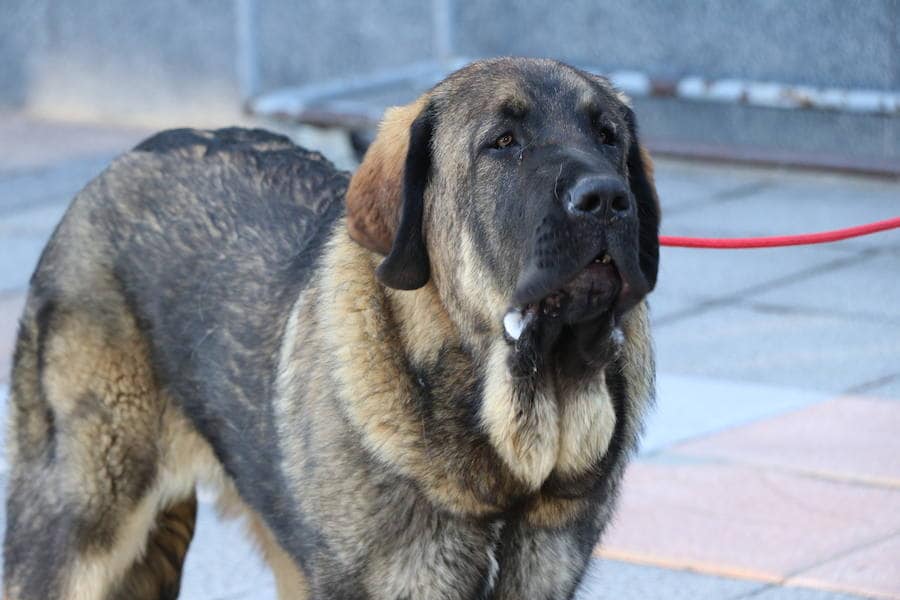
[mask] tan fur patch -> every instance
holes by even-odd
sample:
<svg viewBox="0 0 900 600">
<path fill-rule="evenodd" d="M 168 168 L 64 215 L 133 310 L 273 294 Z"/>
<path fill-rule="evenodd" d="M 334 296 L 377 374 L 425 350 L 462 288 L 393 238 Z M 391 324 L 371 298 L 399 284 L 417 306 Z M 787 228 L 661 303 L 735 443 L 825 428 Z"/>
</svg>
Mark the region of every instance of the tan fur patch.
<svg viewBox="0 0 900 600">
<path fill-rule="evenodd" d="M 374 277 L 375 255 L 347 240 L 339 230 L 329 243 L 325 274 L 321 281 L 318 314 L 333 362 L 335 376 L 342 384 L 340 395 L 342 409 L 356 429 L 361 432 L 363 445 L 384 463 L 393 465 L 401 472 L 423 483 L 423 492 L 435 502 L 452 511 L 481 514 L 497 508 L 476 498 L 471 492 L 445 477 L 440 465 L 433 465 L 429 459 L 421 424 L 408 404 L 417 392 L 406 368 L 408 358 L 397 323 L 407 322 L 408 334 L 418 334 L 432 323 L 436 323 L 438 331 L 416 339 L 415 344 L 422 349 L 411 354 L 421 356 L 434 351 L 440 334 L 449 334 L 441 305 L 432 303 L 438 297 L 431 282 L 419 290 L 388 295 Z M 402 296 L 402 300 L 394 305 L 391 300 Z M 415 317 L 421 325 L 408 323 Z"/>
<path fill-rule="evenodd" d="M 501 326 L 503 315 L 507 309 L 509 300 L 498 287 L 486 268 L 469 230 L 463 229 L 461 233 L 461 251 L 459 255 L 460 266 L 459 283 L 462 297 L 468 299 L 473 306 L 469 309 L 476 309 L 484 310 L 492 308 L 485 316 L 488 322 L 493 328 L 493 335 L 498 337 L 503 335 Z"/>
<path fill-rule="evenodd" d="M 622 349 L 623 374 L 629 399 L 629 406 L 638 416 L 630 421 L 637 424 L 642 423 L 646 413 L 654 400 L 655 370 L 650 332 L 649 309 L 645 300 L 635 307 L 623 318 L 621 326 L 625 335 L 625 343 Z M 628 435 L 636 435 L 640 432 L 634 431 Z"/>
<path fill-rule="evenodd" d="M 160 438 L 162 453 L 157 480 L 152 487 L 118 527 L 114 545 L 100 550 L 80 555 L 75 565 L 70 569 L 64 597 L 76 600 L 94 600 L 105 597 L 132 565 L 144 555 L 149 533 L 156 522 L 157 514 L 172 504 L 192 495 L 198 480 L 217 486 L 223 485 L 225 476 L 208 443 L 195 432 L 184 416 L 174 409 L 168 409 L 164 415 Z"/>
<path fill-rule="evenodd" d="M 332 341 L 338 379 L 347 386 L 342 391 L 348 414 L 355 427 L 363 432 L 371 450 L 384 461 L 411 468 L 419 449 L 421 432 L 419 425 L 397 416 L 409 414 L 404 402 L 415 393 L 404 371 L 398 343 L 390 318 L 390 311 L 374 280 L 374 258 L 355 245 L 333 240 L 330 245 L 327 263 L 331 265 L 322 281 L 321 320 L 328 337 Z"/>
<path fill-rule="evenodd" d="M 109 510 L 119 521 L 113 546 L 83 552 L 69 571 L 65 597 L 85 600 L 105 597 L 132 565 L 144 555 L 149 533 L 156 523 L 157 515 L 167 507 L 193 495 L 195 483 L 201 477 L 219 478 L 224 476 L 208 445 L 155 387 L 143 342 L 126 317 L 115 328 L 115 339 L 87 316 L 63 316 L 48 340 L 43 382 L 47 400 L 53 408 L 58 422 L 65 423 L 68 435 L 60 439 L 60 452 L 65 458 L 70 490 L 79 490 L 76 499 L 92 512 Z M 144 484 L 135 472 L 136 462 L 155 461 L 156 470 L 149 488 L 134 507 L 122 490 L 138 489 Z M 152 464 L 145 464 L 147 474 L 153 472 Z"/>
<path fill-rule="evenodd" d="M 560 417 L 560 443 L 556 469 L 562 475 L 580 474 L 593 465 L 607 451 L 616 423 L 616 415 L 605 379 L 605 375 L 602 371 L 597 378 L 588 385 L 578 390 L 569 398 L 563 399 Z"/>
<path fill-rule="evenodd" d="M 148 533 L 154 523 L 157 512 L 156 498 L 145 497 L 124 522 L 120 524 L 114 545 L 97 552 L 81 555 L 68 571 L 68 580 L 64 586 L 65 592 L 62 597 L 74 600 L 95 600 L 106 597 L 112 587 L 144 551 Z"/>
<path fill-rule="evenodd" d="M 400 291 L 385 287 L 385 292 L 398 317 L 397 328 L 401 341 L 402 347 L 408 350 L 410 360 L 415 363 L 427 363 L 437 361 L 441 347 L 449 341 L 457 339 L 458 334 L 446 311 L 434 309 L 441 306 L 441 301 L 435 286 L 429 284 L 419 290 L 413 291 Z"/>
<path fill-rule="evenodd" d="M 641 147 L 639 153 L 644 166 L 645 172 L 653 190 L 655 193 L 654 172 L 654 163 L 648 151 L 643 147 Z"/>
<path fill-rule="evenodd" d="M 571 523 L 586 510 L 590 507 L 590 503 L 584 498 L 565 498 L 555 497 L 539 494 L 524 513 L 524 519 L 531 526 L 549 529 L 563 527 Z"/>
<path fill-rule="evenodd" d="M 61 418 L 67 418 L 89 394 L 125 419 L 146 420 L 148 412 L 159 412 L 147 355 L 142 341 L 132 325 L 125 319 L 116 327 L 119 340 L 125 343 L 111 343 L 106 332 L 91 319 L 80 315 L 67 315 L 49 340 L 45 353 L 44 388 L 48 401 Z"/>
<path fill-rule="evenodd" d="M 340 384 L 339 395 L 341 410 L 360 434 L 363 445 L 383 463 L 421 483 L 421 488 L 431 501 L 457 514 L 480 515 L 498 510 L 499 505 L 447 472 L 456 466 L 433 460 L 428 440 L 423 435 L 423 425 L 409 403 L 418 395 L 417 382 L 409 376 L 408 361 L 412 356 L 423 357 L 436 354 L 443 343 L 452 346 L 459 343 L 456 331 L 449 324 L 445 310 L 431 281 L 424 288 L 411 292 L 389 292 L 375 280 L 374 269 L 378 257 L 348 240 L 339 229 L 330 241 L 325 262 L 328 266 L 318 282 L 316 317 L 322 329 L 321 338 L 325 345 L 324 352 L 333 359 L 331 373 Z M 402 345 L 407 335 L 410 346 Z M 433 325 L 435 332 L 426 332 Z"/>
<path fill-rule="evenodd" d="M 482 421 L 492 443 L 510 470 L 533 490 L 539 489 L 556 465 L 560 441 L 559 418 L 556 399 L 544 389 L 536 390 L 533 398 L 524 399 L 517 397 L 515 386 L 506 363 L 509 350 L 507 344 L 501 339 L 494 344 L 488 362 L 481 416 Z"/>
<path fill-rule="evenodd" d="M 641 145 L 639 152 L 646 176 L 649 182 L 656 208 L 657 214 L 661 215 L 662 213 L 658 195 L 655 185 L 654 174 L 654 163 L 648 151 Z"/>
</svg>

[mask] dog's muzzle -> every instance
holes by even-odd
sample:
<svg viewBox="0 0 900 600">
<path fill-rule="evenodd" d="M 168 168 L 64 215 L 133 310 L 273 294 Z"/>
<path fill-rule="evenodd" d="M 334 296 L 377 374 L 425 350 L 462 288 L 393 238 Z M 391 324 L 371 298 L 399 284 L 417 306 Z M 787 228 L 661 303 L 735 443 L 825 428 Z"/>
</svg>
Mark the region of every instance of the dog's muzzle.
<svg viewBox="0 0 900 600">
<path fill-rule="evenodd" d="M 516 286 L 511 305 L 504 318 L 504 328 L 510 338 L 516 339 L 539 317 L 560 318 L 567 324 L 574 324 L 609 315 L 617 319 L 640 301 L 649 292 L 649 286 L 639 267 L 638 224 L 635 202 L 625 184 L 619 178 L 608 176 L 593 176 L 580 179 L 555 206 L 541 219 L 534 232 L 530 249 Z"/>
</svg>

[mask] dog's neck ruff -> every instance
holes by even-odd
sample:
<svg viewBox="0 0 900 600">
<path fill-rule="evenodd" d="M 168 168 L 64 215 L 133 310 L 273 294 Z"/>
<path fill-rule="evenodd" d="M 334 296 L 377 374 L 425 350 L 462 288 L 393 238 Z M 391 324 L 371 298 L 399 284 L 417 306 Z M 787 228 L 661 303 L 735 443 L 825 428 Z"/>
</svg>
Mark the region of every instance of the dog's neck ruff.
<svg viewBox="0 0 900 600">
<path fill-rule="evenodd" d="M 497 485 L 515 488 L 518 494 L 536 492 L 552 473 L 569 476 L 586 471 L 604 454 L 616 423 L 616 415 L 602 369 L 594 378 L 566 390 L 547 376 L 521 381 L 511 376 L 507 359 L 510 348 L 500 334 L 484 356 L 476 356 L 478 344 L 469 345 L 470 351 L 459 351 L 460 338 L 433 284 L 412 292 L 391 291 L 377 282 L 372 271 L 378 257 L 347 240 L 339 232 L 329 245 L 327 261 L 334 271 L 324 270 L 319 282 L 322 300 L 318 317 L 329 332 L 335 377 L 345 383 L 340 400 L 346 417 L 362 435 L 366 448 L 385 463 L 395 465 L 412 479 L 425 479 L 433 500 L 457 510 L 463 505 L 468 513 L 487 514 L 502 508 L 502 500 L 479 498 L 468 489 L 441 473 L 442 466 L 429 457 L 429 437 L 423 437 L 423 422 L 410 417 L 410 405 L 423 397 L 423 382 L 415 375 L 444 360 L 444 353 L 456 348 L 455 358 L 462 361 L 448 371 L 440 371 L 440 380 L 429 382 L 429 393 L 448 394 L 477 379 L 478 397 L 474 400 L 480 432 L 488 437 L 494 457 L 502 466 Z M 643 339 L 636 331 L 647 327 L 646 308 L 640 304 L 623 321 L 622 367 L 627 373 L 644 372 L 650 348 L 628 340 Z M 649 401 L 651 389 L 637 389 L 638 418 Z M 445 406 L 454 399 L 444 395 L 428 401 Z"/>
</svg>

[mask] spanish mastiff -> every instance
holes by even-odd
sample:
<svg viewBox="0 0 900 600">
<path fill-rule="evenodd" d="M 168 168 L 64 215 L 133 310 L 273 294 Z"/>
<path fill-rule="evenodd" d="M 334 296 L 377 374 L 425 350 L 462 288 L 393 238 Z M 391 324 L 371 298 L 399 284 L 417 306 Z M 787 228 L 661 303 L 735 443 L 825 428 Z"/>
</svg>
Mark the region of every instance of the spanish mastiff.
<svg viewBox="0 0 900 600">
<path fill-rule="evenodd" d="M 174 599 L 196 519 L 196 484 L 206 482 L 221 488 L 226 509 L 244 513 L 275 574 L 282 599 L 560 599 L 572 597 L 613 508 L 619 483 L 653 393 L 653 365 L 645 299 L 657 279 L 659 210 L 648 159 L 638 142 L 634 114 L 608 81 L 548 60 L 498 59 L 473 64 L 453 74 L 412 104 L 388 111 L 364 162 L 352 178 L 283 137 L 259 130 L 177 130 L 157 134 L 117 160 L 76 197 L 40 258 L 20 324 L 12 382 L 9 489 L 4 582 L 6 599 Z"/>
</svg>

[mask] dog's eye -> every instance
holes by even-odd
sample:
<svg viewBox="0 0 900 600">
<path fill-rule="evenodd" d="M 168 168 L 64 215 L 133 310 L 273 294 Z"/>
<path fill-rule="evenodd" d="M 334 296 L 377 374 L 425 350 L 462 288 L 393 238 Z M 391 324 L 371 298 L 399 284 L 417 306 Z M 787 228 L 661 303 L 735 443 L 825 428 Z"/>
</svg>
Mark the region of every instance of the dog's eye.
<svg viewBox="0 0 900 600">
<path fill-rule="evenodd" d="M 511 146 L 515 143 L 515 139 L 512 133 L 507 132 L 496 139 L 494 143 L 493 147 L 497 149 L 503 149 Z"/>
<path fill-rule="evenodd" d="M 611 145 L 615 144 L 616 140 L 615 133 L 613 129 L 608 126 L 601 126 L 599 129 L 598 136 L 601 143 L 605 145 Z"/>
</svg>

